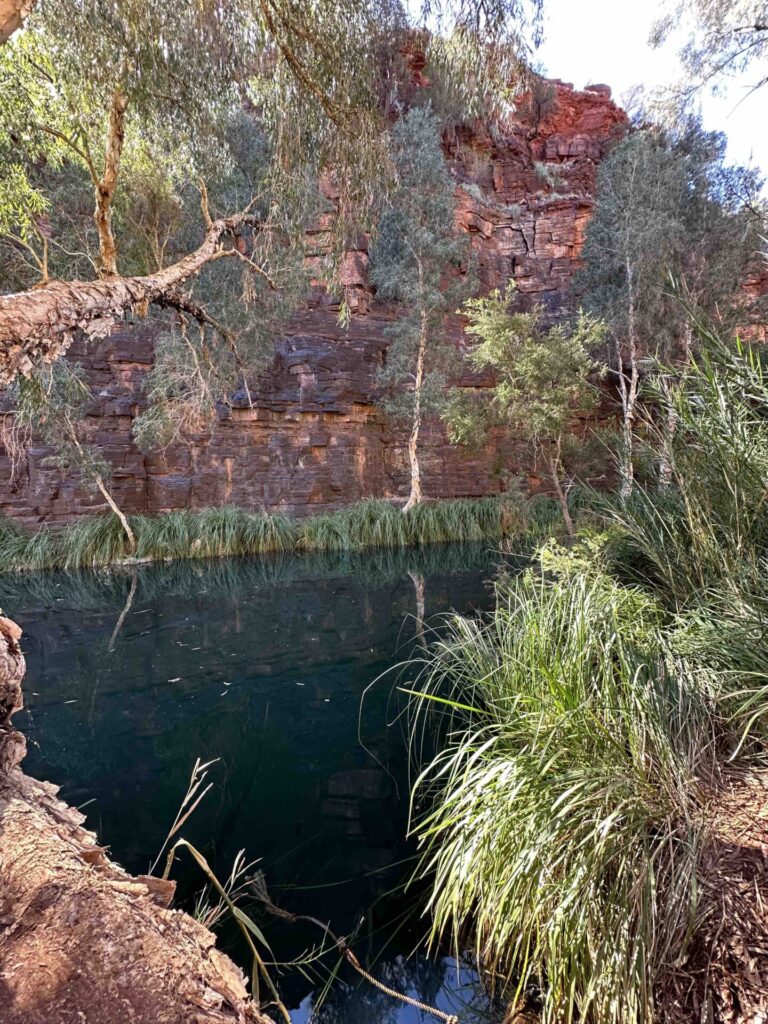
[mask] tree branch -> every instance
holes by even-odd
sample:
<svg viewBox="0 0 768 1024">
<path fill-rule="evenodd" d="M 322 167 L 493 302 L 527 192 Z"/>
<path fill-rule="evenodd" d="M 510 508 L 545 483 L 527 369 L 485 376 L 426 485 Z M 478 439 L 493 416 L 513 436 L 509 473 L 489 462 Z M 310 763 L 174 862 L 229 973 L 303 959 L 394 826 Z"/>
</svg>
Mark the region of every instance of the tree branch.
<svg viewBox="0 0 768 1024">
<path fill-rule="evenodd" d="M 200 246 L 177 262 L 153 274 L 139 277 L 113 276 L 94 281 L 53 282 L 46 287 L 0 297 L 0 385 L 7 385 L 19 374 L 28 375 L 37 364 L 51 362 L 65 353 L 78 329 L 84 329 L 93 335 L 106 332 L 115 318 L 134 308 L 141 310 L 167 296 L 202 269 L 217 253 L 223 238 L 236 235 L 242 228 L 255 226 L 260 222 L 256 215 L 240 213 L 213 222 Z"/>
</svg>

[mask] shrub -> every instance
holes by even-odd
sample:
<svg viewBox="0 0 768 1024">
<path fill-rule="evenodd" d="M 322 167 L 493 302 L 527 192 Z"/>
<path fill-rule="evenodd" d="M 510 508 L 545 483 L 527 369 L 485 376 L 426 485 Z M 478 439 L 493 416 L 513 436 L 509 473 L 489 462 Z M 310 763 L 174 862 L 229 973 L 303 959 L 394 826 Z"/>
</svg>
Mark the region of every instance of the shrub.
<svg viewBox="0 0 768 1024">
<path fill-rule="evenodd" d="M 654 981 L 681 950 L 694 912 L 700 780 L 717 772 L 711 742 L 710 710 L 693 667 L 667 649 L 660 632 L 660 608 L 639 590 L 619 585 L 603 573 L 559 572 L 555 579 L 529 570 L 521 579 L 500 583 L 496 610 L 488 622 L 454 617 L 446 638 L 436 645 L 425 681 L 426 693 L 449 713 L 442 749 L 419 777 L 413 795 L 431 808 L 413 824 L 423 848 L 420 870 L 432 878 L 432 939 L 450 937 L 457 951 L 472 934 L 479 959 L 495 975 L 509 980 L 516 994 L 534 983 L 541 985 L 544 1021 L 598 1021 L 605 1024 L 652 1020 Z"/>
</svg>

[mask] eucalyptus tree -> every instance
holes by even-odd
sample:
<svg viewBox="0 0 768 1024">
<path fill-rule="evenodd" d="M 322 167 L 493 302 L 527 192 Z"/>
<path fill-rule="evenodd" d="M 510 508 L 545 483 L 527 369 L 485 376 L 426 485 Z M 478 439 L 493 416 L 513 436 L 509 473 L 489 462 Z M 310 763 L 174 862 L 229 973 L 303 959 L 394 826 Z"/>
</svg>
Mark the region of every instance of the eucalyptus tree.
<svg viewBox="0 0 768 1024">
<path fill-rule="evenodd" d="M 408 511 L 423 500 L 419 455 L 419 439 L 424 417 L 445 411 L 449 377 L 458 360 L 456 341 L 448 330 L 449 317 L 471 284 L 471 274 L 467 276 L 468 242 L 455 233 L 454 180 L 443 156 L 439 120 L 429 108 L 412 108 L 396 125 L 392 133 L 392 153 L 395 175 L 390 207 L 382 216 L 371 258 L 371 279 L 379 298 L 396 302 L 403 313 L 385 332 L 391 340 L 377 378 L 383 390 L 382 405 L 391 416 L 409 424 L 410 495 L 402 511 Z"/>
<path fill-rule="evenodd" d="M 411 17 L 397 0 L 323 0 L 310 4 L 284 0 L 182 0 L 177 4 L 134 0 L 0 0 L 0 198 L 0 243 L 4 256 L 0 305 L 0 385 L 34 383 L 26 397 L 44 401 L 50 390 L 32 379 L 65 353 L 79 331 L 95 346 L 123 318 L 160 316 L 155 365 L 148 382 L 149 408 L 136 427 L 141 444 L 166 444 L 211 419 L 218 403 L 259 370 L 269 343 L 304 290 L 305 229 L 323 211 L 327 231 L 321 246 L 332 284 L 334 262 L 351 233 L 370 223 L 393 178 L 386 126 L 403 81 L 410 82 L 407 49 L 422 46 L 433 66 L 451 82 L 468 115 L 487 93 L 505 99 L 510 78 L 522 77 L 524 39 L 538 31 L 541 0 L 436 0 Z M 415 33 L 428 22 L 439 34 Z"/>
<path fill-rule="evenodd" d="M 704 132 L 697 118 L 684 118 L 674 131 L 651 127 L 634 131 L 615 147 L 598 170 L 595 212 L 589 224 L 577 284 L 586 306 L 606 321 L 613 352 L 611 360 L 622 407 L 622 440 L 619 463 L 622 498 L 630 495 L 634 480 L 633 437 L 638 414 L 642 359 L 653 358 L 683 369 L 691 356 L 691 316 L 703 315 L 730 322 L 745 315 L 740 283 L 754 258 L 765 217 L 758 196 L 760 180 L 753 170 L 725 166 L 725 140 L 721 134 Z M 674 294 L 673 280 L 688 300 L 682 304 Z"/>
<path fill-rule="evenodd" d="M 661 45 L 681 24 L 692 23 L 691 31 L 680 52 L 682 69 L 685 75 L 687 91 L 691 92 L 708 84 L 715 87 L 724 79 L 755 65 L 758 75 L 753 88 L 759 88 L 768 83 L 768 3 L 764 0 L 671 0 L 666 6 L 665 12 L 654 24 L 651 41 L 655 45 Z"/>
<path fill-rule="evenodd" d="M 84 169 L 93 192 L 98 243 L 98 281 L 55 282 L 35 291 L 0 300 L 0 381 L 63 354 L 78 326 L 99 333 L 114 316 L 167 298 L 224 252 L 245 263 L 233 237 L 270 231 L 249 205 L 211 215 L 203 209 L 200 243 L 176 262 L 152 274 L 123 277 L 118 273 L 119 247 L 114 228 L 114 207 L 125 166 L 141 157 L 184 179 L 206 171 L 211 160 L 226 163 L 229 155 L 218 130 L 223 115 L 244 104 L 257 114 L 273 145 L 272 174 L 281 198 L 271 200 L 269 226 L 276 224 L 304 189 L 306 168 L 330 173 L 340 228 L 364 220 L 390 171 L 385 130 L 387 106 L 403 72 L 401 52 L 412 24 L 398 0 L 324 0 L 312 4 L 267 0 L 167 4 L 154 0 L 64 0 L 36 5 L 21 32 L 0 50 L 0 147 L 3 169 L 0 185 L 0 234 L 14 233 L 22 244 L 45 250 L 48 240 L 39 219 L 45 212 L 48 198 L 32 179 L 31 168 L 75 163 Z M 527 14 L 539 11 L 539 0 L 428 0 L 420 14 L 449 30 L 450 39 L 423 37 L 424 45 L 462 84 L 468 107 L 493 84 L 506 86 L 511 67 L 520 70 L 521 29 Z M 250 261 L 253 273 L 262 269 L 258 259 Z"/>
<path fill-rule="evenodd" d="M 660 332 L 667 330 L 664 286 L 676 251 L 681 245 L 684 227 L 679 214 L 684 203 L 686 183 L 683 169 L 657 132 L 648 130 L 633 133 L 613 150 L 598 171 L 597 197 L 582 256 L 584 267 L 576 282 L 584 290 L 586 304 L 607 322 L 614 350 L 613 368 L 617 379 L 622 411 L 622 437 L 619 465 L 621 479 L 620 492 L 624 500 L 631 494 L 634 477 L 633 439 L 638 410 L 641 358 L 646 338 L 657 344 Z"/>
<path fill-rule="evenodd" d="M 573 323 L 562 322 L 548 325 L 541 309 L 524 312 L 511 309 L 515 286 L 512 280 L 504 292 L 495 289 L 488 296 L 468 300 L 462 308 L 467 320 L 466 333 L 478 341 L 468 352 L 468 361 L 477 370 L 492 369 L 495 380 L 489 399 L 468 396 L 454 404 L 449 416 L 452 438 L 468 444 L 493 424 L 502 425 L 525 437 L 532 446 L 537 459 L 543 459 L 558 501 L 569 538 L 576 534 L 568 500 L 571 455 L 584 456 L 583 444 L 577 448 L 570 444 L 570 432 L 576 417 L 584 417 L 593 409 L 596 391 L 593 381 L 603 372 L 590 353 L 601 346 L 605 328 L 601 321 L 581 312 Z"/>
</svg>

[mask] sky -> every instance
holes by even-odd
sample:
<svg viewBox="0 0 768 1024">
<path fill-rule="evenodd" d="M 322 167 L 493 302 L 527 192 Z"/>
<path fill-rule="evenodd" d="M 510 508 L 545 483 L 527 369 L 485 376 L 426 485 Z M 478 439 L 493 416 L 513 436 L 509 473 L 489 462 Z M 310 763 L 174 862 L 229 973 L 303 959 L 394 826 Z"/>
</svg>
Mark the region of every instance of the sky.
<svg viewBox="0 0 768 1024">
<path fill-rule="evenodd" d="M 647 89 L 675 81 L 679 74 L 678 50 L 681 37 L 669 41 L 663 49 L 655 50 L 648 45 L 649 30 L 662 5 L 654 0 L 545 0 L 544 42 L 536 54 L 548 76 L 572 83 L 577 89 L 591 83 L 610 84 L 617 103 L 634 85 L 643 84 Z M 713 98 L 706 90 L 700 100 L 705 129 L 724 131 L 728 138 L 728 160 L 732 163 L 749 163 L 751 159 L 768 178 L 768 86 L 749 95 L 749 87 L 759 78 L 759 70 L 755 66 L 729 84 L 724 95 Z"/>
</svg>

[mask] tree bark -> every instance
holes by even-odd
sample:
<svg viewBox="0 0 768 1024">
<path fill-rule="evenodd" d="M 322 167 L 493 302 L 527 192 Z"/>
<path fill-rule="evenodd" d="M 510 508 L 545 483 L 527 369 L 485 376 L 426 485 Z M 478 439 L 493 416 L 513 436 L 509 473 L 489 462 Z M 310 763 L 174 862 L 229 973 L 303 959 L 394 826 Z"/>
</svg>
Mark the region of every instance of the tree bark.
<svg viewBox="0 0 768 1024">
<path fill-rule="evenodd" d="M 93 281 L 52 282 L 45 287 L 0 297 L 0 386 L 8 385 L 18 374 L 28 375 L 38 363 L 51 362 L 65 353 L 78 328 L 97 336 L 109 330 L 115 318 L 132 309 L 144 312 L 149 304 L 157 301 L 196 274 L 220 251 L 220 244 L 225 237 L 234 235 L 243 227 L 257 225 L 257 217 L 241 213 L 212 223 L 200 247 L 170 266 L 154 274 L 140 277 L 112 276 Z"/>
<path fill-rule="evenodd" d="M 422 419 L 421 410 L 421 400 L 425 369 L 425 363 L 427 339 L 427 318 L 426 313 L 422 312 L 414 387 L 414 412 L 411 432 L 408 446 L 411 474 L 411 486 L 409 498 L 403 509 L 407 513 L 417 504 L 421 503 L 423 499 L 420 476 L 420 468 L 418 460 L 418 441 Z"/>
<path fill-rule="evenodd" d="M 561 510 L 567 533 L 570 540 L 573 540 L 575 536 L 575 528 L 568 504 L 567 497 L 560 478 L 561 450 L 561 441 L 559 437 L 556 444 L 556 449 L 555 456 L 549 458 L 549 468 L 552 481 Z"/>
<path fill-rule="evenodd" d="M 32 10 L 35 4 L 35 0 L 0 0 L 0 45 L 6 43 L 15 31 L 19 29 Z"/>
<path fill-rule="evenodd" d="M 112 205 L 118 178 L 124 141 L 125 123 L 125 114 L 127 107 L 127 97 L 118 88 L 113 95 L 110 110 L 105 153 L 104 169 L 102 175 L 95 184 L 95 194 L 96 204 L 94 212 L 94 220 L 98 231 L 100 255 L 100 273 L 104 277 L 117 275 L 117 246 L 112 227 Z"/>
</svg>

